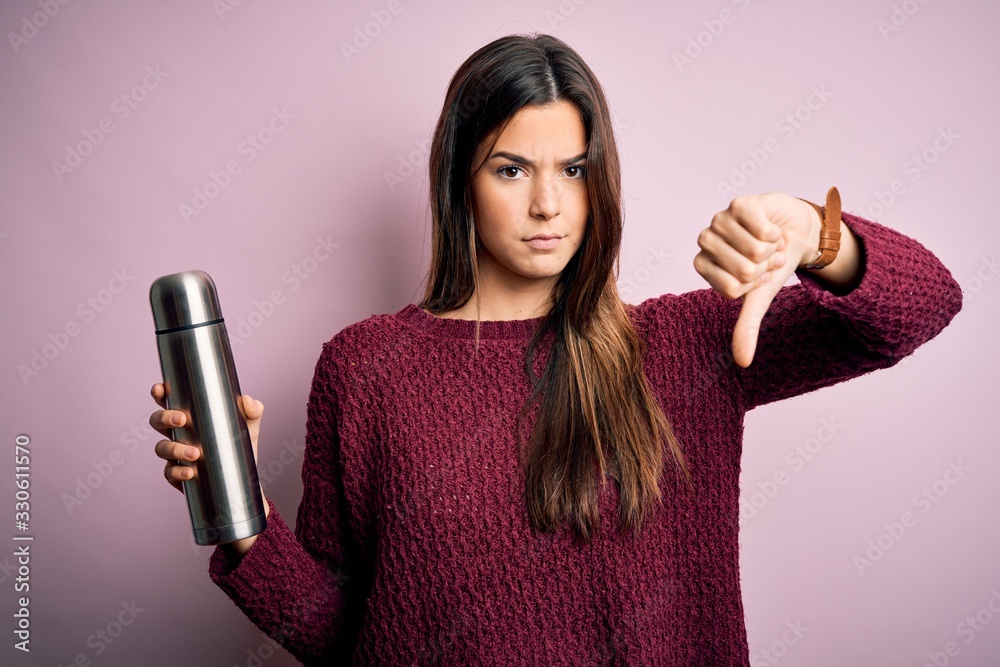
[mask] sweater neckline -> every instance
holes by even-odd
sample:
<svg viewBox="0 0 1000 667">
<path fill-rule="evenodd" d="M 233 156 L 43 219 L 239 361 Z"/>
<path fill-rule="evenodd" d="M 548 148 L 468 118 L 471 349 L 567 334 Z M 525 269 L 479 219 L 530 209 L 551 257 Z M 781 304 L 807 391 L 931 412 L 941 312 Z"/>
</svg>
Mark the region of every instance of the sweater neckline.
<svg viewBox="0 0 1000 667">
<path fill-rule="evenodd" d="M 419 305 L 411 303 L 399 311 L 396 316 L 405 323 L 437 338 L 475 339 L 476 320 L 441 318 L 424 311 Z M 480 320 L 479 339 L 515 339 L 528 340 L 544 320 L 545 315 L 533 318 L 518 320 Z"/>
</svg>

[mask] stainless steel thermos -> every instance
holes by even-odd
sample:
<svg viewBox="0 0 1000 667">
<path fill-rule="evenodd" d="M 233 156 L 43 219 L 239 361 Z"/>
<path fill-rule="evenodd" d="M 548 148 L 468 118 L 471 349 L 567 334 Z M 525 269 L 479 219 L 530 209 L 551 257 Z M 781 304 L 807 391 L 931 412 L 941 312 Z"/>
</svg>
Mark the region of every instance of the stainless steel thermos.
<svg viewBox="0 0 1000 667">
<path fill-rule="evenodd" d="M 196 543 L 202 545 L 213 545 L 239 540 L 262 532 L 267 525 L 251 441 L 246 425 L 232 353 L 214 282 L 204 271 L 188 271 L 160 277 L 151 285 L 150 298 L 168 409 L 184 411 L 188 419 L 184 427 L 172 429 L 172 439 L 198 447 L 202 452 L 197 461 L 185 464 L 194 467 L 194 476 L 183 482 Z"/>
</svg>

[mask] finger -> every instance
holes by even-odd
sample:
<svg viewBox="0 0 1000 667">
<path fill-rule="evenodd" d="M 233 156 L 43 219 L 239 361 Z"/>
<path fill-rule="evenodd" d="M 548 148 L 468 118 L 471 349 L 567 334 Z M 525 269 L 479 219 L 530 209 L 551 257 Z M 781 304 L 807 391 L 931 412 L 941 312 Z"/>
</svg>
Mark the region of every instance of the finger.
<svg viewBox="0 0 1000 667">
<path fill-rule="evenodd" d="M 194 474 L 194 469 L 188 466 L 167 463 L 164 468 L 164 478 L 174 487 L 183 493 L 183 482 L 193 478 Z"/>
<path fill-rule="evenodd" d="M 704 277 L 714 289 L 726 298 L 737 298 L 767 282 L 770 278 L 770 272 L 784 265 L 786 259 L 782 253 L 777 253 L 760 268 L 763 272 L 756 275 L 748 282 L 744 282 L 738 279 L 730 272 L 714 262 L 707 253 L 700 253 L 695 257 L 694 264 L 697 272 Z"/>
<path fill-rule="evenodd" d="M 149 421 L 150 426 L 162 435 L 169 438 L 172 437 L 171 429 L 176 428 L 183 427 L 187 422 L 186 414 L 182 411 L 170 410 L 161 410 L 153 412 L 150 416 Z"/>
<path fill-rule="evenodd" d="M 745 368 L 751 364 L 755 353 L 762 317 L 774 296 L 767 294 L 767 286 L 765 285 L 749 292 L 743 296 L 743 304 L 734 329 L 732 350 L 735 363 L 739 366 Z"/>
<path fill-rule="evenodd" d="M 167 460 L 164 469 L 164 476 L 173 487 L 183 492 L 183 482 L 194 478 L 195 470 L 192 462 L 198 459 L 201 451 L 192 446 L 167 440 L 160 440 L 154 447 L 154 451 L 159 457 Z"/>
<path fill-rule="evenodd" d="M 150 393 L 156 402 L 161 407 L 166 408 L 165 395 L 165 386 L 161 383 L 155 383 L 151 388 Z"/>
<path fill-rule="evenodd" d="M 699 245 L 710 260 L 741 283 L 751 283 L 763 273 L 784 263 L 784 257 L 780 252 L 776 252 L 777 244 L 765 244 L 751 239 L 744 247 L 750 247 L 749 243 L 753 244 L 753 255 L 748 255 L 745 251 L 735 246 L 727 239 L 708 229 L 699 237 Z M 743 236 L 748 236 L 744 230 Z"/>
<path fill-rule="evenodd" d="M 769 243 L 777 243 L 782 235 L 780 227 L 773 222 L 767 215 L 764 206 L 758 198 L 737 197 L 730 204 L 726 212 L 733 219 L 743 228 L 757 240 Z M 727 217 L 723 214 L 720 219 Z"/>
<path fill-rule="evenodd" d="M 248 395 L 243 395 L 242 399 L 245 417 L 249 420 L 253 420 L 260 419 L 262 415 L 264 407 L 263 403 L 255 399 Z"/>
<path fill-rule="evenodd" d="M 264 405 L 261 401 L 254 399 L 248 395 L 243 395 L 242 400 L 243 409 L 246 419 L 254 456 L 255 464 L 258 459 L 258 440 L 260 425 L 260 421 L 264 409 Z"/>
<path fill-rule="evenodd" d="M 200 456 L 200 451 L 197 447 L 165 439 L 157 442 L 154 446 L 154 452 L 157 456 L 170 462 L 183 461 L 192 462 L 197 460 Z"/>
<path fill-rule="evenodd" d="M 789 267 L 784 267 L 771 273 L 767 281 L 744 295 L 741 310 L 736 322 L 733 335 L 733 355 L 735 363 L 744 368 L 750 365 L 754 357 L 759 335 L 759 330 L 764 316 L 773 300 L 791 273 Z"/>
<path fill-rule="evenodd" d="M 771 223 L 765 216 L 764 220 L 769 229 L 763 231 L 758 224 L 738 219 L 727 212 L 721 212 L 713 222 L 711 229 L 716 239 L 710 236 L 707 240 L 728 245 L 735 249 L 739 254 L 752 262 L 758 263 L 767 259 L 783 245 L 780 227 Z M 772 238 L 771 230 L 777 230 L 777 238 Z M 768 238 L 761 238 L 758 234 L 763 234 Z"/>
<path fill-rule="evenodd" d="M 695 257 L 694 264 L 696 269 L 715 291 L 727 298 L 732 299 L 740 297 L 752 288 L 754 284 L 743 284 L 721 267 L 713 262 L 707 254 L 700 253 Z"/>
</svg>

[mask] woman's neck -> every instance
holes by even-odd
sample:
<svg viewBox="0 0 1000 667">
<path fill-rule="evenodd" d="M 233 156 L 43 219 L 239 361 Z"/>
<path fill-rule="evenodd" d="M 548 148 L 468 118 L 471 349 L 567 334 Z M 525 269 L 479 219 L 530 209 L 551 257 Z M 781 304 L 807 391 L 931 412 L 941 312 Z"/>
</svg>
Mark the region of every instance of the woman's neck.
<svg viewBox="0 0 1000 667">
<path fill-rule="evenodd" d="M 481 309 L 477 318 L 475 294 L 467 303 L 456 309 L 435 315 L 441 318 L 471 320 L 479 319 L 483 321 L 507 321 L 532 319 L 548 314 L 549 306 L 532 308 L 514 306 L 504 307 L 496 307 L 495 303 L 482 300 Z"/>
</svg>

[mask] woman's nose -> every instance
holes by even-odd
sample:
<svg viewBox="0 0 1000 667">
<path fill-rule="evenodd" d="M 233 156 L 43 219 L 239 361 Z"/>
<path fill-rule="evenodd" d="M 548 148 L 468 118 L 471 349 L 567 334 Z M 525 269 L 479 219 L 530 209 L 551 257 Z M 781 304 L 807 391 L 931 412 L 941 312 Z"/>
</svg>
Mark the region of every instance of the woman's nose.
<svg viewBox="0 0 1000 667">
<path fill-rule="evenodd" d="M 532 198 L 529 212 L 534 218 L 549 219 L 559 214 L 559 185 L 555 177 L 539 177 L 535 183 L 532 192 Z"/>
</svg>

